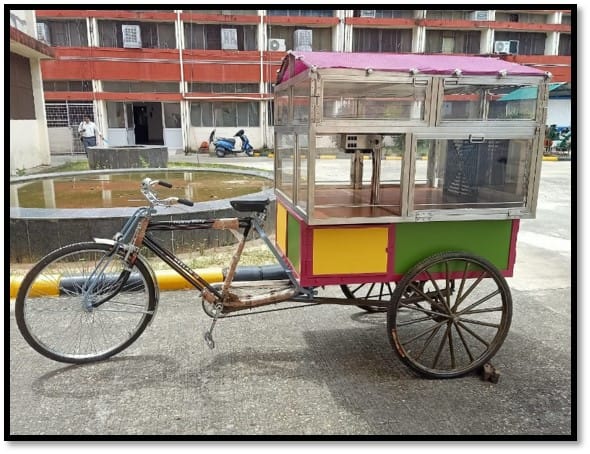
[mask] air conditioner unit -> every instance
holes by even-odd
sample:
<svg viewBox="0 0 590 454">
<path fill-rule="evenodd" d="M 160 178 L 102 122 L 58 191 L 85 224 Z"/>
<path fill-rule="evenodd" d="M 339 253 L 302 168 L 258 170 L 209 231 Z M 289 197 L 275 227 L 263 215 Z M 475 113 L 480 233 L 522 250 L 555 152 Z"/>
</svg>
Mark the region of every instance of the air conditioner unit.
<svg viewBox="0 0 590 454">
<path fill-rule="evenodd" d="M 510 46 L 510 42 L 508 41 L 495 41 L 494 46 L 494 53 L 501 54 L 509 54 Z"/>
<path fill-rule="evenodd" d="M 360 10 L 360 17 L 373 18 L 375 18 L 376 14 L 376 10 Z"/>
<path fill-rule="evenodd" d="M 142 46 L 140 26 L 138 25 L 131 25 L 123 24 L 122 26 L 123 48 L 141 48 Z"/>
<path fill-rule="evenodd" d="M 233 28 L 221 28 L 221 34 L 222 50 L 238 50 L 237 35 L 237 29 Z"/>
<path fill-rule="evenodd" d="M 49 28 L 48 24 L 44 23 L 38 23 L 36 24 L 37 28 L 37 39 L 47 44 L 50 44 L 50 39 Z"/>
<path fill-rule="evenodd" d="M 501 54 L 518 54 L 519 41 L 515 40 L 509 41 L 496 41 L 494 44 L 494 53 Z"/>
<path fill-rule="evenodd" d="M 271 51 L 285 51 L 286 49 L 286 44 L 284 39 L 269 38 L 268 43 L 268 50 Z"/>
<path fill-rule="evenodd" d="M 473 11 L 470 16 L 471 20 L 484 21 L 488 21 L 490 16 L 489 11 Z"/>
<path fill-rule="evenodd" d="M 303 29 L 294 31 L 294 50 L 299 51 L 312 51 L 312 30 L 306 30 Z"/>
</svg>

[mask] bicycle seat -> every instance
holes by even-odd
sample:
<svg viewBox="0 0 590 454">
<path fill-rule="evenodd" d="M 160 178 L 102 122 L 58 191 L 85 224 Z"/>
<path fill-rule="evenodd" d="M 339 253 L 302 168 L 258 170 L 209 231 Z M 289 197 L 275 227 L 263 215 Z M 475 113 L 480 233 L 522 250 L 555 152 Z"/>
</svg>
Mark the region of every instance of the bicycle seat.
<svg viewBox="0 0 590 454">
<path fill-rule="evenodd" d="M 260 212 L 264 211 L 270 202 L 270 199 L 264 200 L 234 200 L 230 201 L 231 206 L 237 211 L 244 212 L 252 211 L 256 212 Z"/>
</svg>

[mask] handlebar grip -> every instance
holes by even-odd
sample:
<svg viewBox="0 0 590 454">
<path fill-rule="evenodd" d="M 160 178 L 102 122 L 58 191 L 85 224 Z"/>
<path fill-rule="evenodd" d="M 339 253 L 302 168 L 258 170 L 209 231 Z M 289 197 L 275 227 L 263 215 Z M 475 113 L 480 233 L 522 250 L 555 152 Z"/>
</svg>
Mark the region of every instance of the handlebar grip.
<svg viewBox="0 0 590 454">
<path fill-rule="evenodd" d="M 173 186 L 173 185 L 165 181 L 159 180 L 158 179 L 158 184 L 165 187 L 170 188 L 174 187 Z"/>
<path fill-rule="evenodd" d="M 195 203 L 189 200 L 180 198 L 178 199 L 178 203 L 188 206 L 191 206 L 191 208 L 194 204 Z"/>
</svg>

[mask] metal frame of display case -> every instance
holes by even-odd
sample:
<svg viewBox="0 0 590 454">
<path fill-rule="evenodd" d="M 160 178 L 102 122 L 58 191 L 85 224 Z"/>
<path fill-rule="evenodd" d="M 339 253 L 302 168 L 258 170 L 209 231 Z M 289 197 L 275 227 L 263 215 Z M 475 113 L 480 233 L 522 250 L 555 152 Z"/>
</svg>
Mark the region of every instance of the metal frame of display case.
<svg viewBox="0 0 590 454">
<path fill-rule="evenodd" d="M 278 110 L 280 105 L 275 102 L 275 143 L 279 142 L 280 134 L 308 135 L 307 170 L 307 210 L 302 209 L 296 202 L 300 195 L 301 177 L 299 143 L 295 140 L 293 155 L 293 199 L 277 186 L 277 194 L 310 225 L 330 224 L 408 222 L 440 220 L 512 219 L 534 217 L 537 199 L 539 175 L 543 149 L 543 134 L 548 95 L 547 78 L 541 74 L 537 76 L 457 76 L 425 74 L 411 75 L 375 70 L 341 69 L 312 67 L 275 86 L 275 99 L 286 92 L 288 99 L 288 115 L 286 119 Z M 531 140 L 531 148 L 527 167 L 521 172 L 523 178 L 527 178 L 527 187 L 524 207 L 499 207 L 415 210 L 413 206 L 414 186 L 414 165 L 416 157 L 416 144 L 418 139 L 454 139 L 474 141 L 498 139 Z M 321 220 L 314 215 L 316 186 L 315 181 L 315 164 L 318 157 L 316 138 L 323 135 L 343 134 L 384 135 L 405 134 L 405 149 L 402 159 L 402 168 L 400 177 L 401 211 L 399 215 L 340 219 L 336 217 Z M 331 118 L 323 116 L 324 85 L 331 82 L 341 83 L 348 82 L 363 84 L 406 84 L 426 86 L 423 120 L 411 120 Z M 442 119 L 441 111 L 445 86 L 462 85 L 512 86 L 525 85 L 538 87 L 535 116 L 534 120 L 520 119 L 490 119 L 462 120 Z M 294 117 L 294 88 L 309 82 L 309 101 L 308 122 L 296 121 Z M 275 154 L 275 172 L 281 171 L 280 151 Z M 372 153 L 380 155 L 380 146 L 373 148 Z M 294 58 L 293 53 L 286 58 Z"/>
</svg>

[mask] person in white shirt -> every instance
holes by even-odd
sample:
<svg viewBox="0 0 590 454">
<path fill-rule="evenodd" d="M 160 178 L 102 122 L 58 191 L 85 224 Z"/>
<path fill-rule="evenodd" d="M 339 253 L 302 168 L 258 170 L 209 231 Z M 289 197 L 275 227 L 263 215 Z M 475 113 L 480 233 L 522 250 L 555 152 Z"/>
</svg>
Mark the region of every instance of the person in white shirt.
<svg viewBox="0 0 590 454">
<path fill-rule="evenodd" d="M 96 135 L 103 137 L 96 124 L 90 120 L 90 116 L 84 116 L 83 120 L 80 124 L 78 129 L 84 146 L 84 150 L 87 155 L 87 148 L 90 146 L 96 146 L 97 142 Z"/>
</svg>

